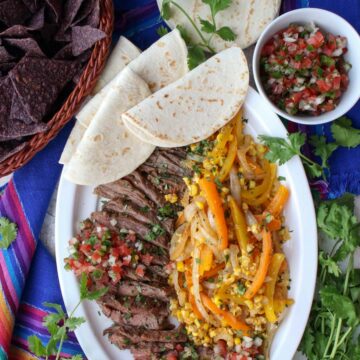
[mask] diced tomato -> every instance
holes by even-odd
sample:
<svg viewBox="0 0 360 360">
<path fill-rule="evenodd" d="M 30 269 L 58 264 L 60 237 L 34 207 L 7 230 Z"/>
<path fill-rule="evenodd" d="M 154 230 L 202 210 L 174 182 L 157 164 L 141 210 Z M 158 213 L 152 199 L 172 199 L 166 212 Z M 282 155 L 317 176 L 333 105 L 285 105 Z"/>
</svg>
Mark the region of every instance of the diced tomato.
<svg viewBox="0 0 360 360">
<path fill-rule="evenodd" d="M 320 107 L 322 112 L 328 112 L 334 110 L 335 106 L 333 103 L 326 102 L 328 103 L 322 103 Z"/>
<path fill-rule="evenodd" d="M 333 89 L 335 90 L 339 90 L 341 85 L 341 76 L 335 76 L 333 79 Z"/>
<path fill-rule="evenodd" d="M 85 255 L 89 255 L 91 253 L 92 247 L 90 244 L 81 244 L 79 248 L 79 250 L 85 254 Z"/>
<path fill-rule="evenodd" d="M 266 44 L 263 48 L 261 53 L 263 56 L 267 56 L 272 54 L 275 50 L 275 46 L 272 44 Z"/>
<path fill-rule="evenodd" d="M 115 247 L 117 248 L 113 248 L 110 250 L 110 254 L 117 259 L 119 258 L 121 251 L 119 247 Z"/>
<path fill-rule="evenodd" d="M 312 67 L 312 60 L 309 58 L 307 57 L 303 59 L 301 63 L 302 67 L 302 68 L 307 69 Z"/>
<path fill-rule="evenodd" d="M 85 229 L 84 232 L 84 237 L 85 239 L 89 239 L 92 233 L 91 234 L 91 230 L 87 229 Z"/>
<path fill-rule="evenodd" d="M 319 48 L 323 45 L 325 38 L 324 40 L 324 35 L 320 32 L 322 31 L 317 31 L 314 35 L 307 40 L 307 42 L 308 44 L 314 46 L 315 48 Z"/>
<path fill-rule="evenodd" d="M 298 103 L 299 103 L 302 98 L 303 94 L 303 92 L 295 92 L 297 93 L 293 93 L 291 97 L 292 101 L 297 104 Z"/>
<path fill-rule="evenodd" d="M 122 256 L 126 256 L 131 254 L 131 250 L 130 249 L 126 244 L 121 244 L 119 247 L 120 255 Z"/>
<path fill-rule="evenodd" d="M 182 352 L 184 349 L 184 347 L 180 344 L 176 344 L 175 348 L 178 352 Z"/>
<path fill-rule="evenodd" d="M 347 75 L 346 74 L 342 74 L 341 77 L 341 83 L 342 87 L 344 90 L 347 89 L 349 83 L 349 79 Z"/>
<path fill-rule="evenodd" d="M 136 234 L 134 233 L 130 233 L 126 236 L 126 240 L 133 242 L 137 241 L 136 240 Z"/>
<path fill-rule="evenodd" d="M 144 266 L 140 264 L 141 265 L 138 265 L 135 271 L 138 276 L 143 277 L 144 277 L 145 273 L 145 268 Z"/>
<path fill-rule="evenodd" d="M 330 86 L 332 85 L 328 83 L 324 80 L 320 79 L 318 80 L 317 80 L 316 84 L 317 84 L 320 91 L 322 92 L 326 92 L 330 90 L 332 86 Z"/>
<path fill-rule="evenodd" d="M 166 355 L 166 360 L 177 360 L 178 358 L 178 357 L 177 353 L 173 352 L 169 353 Z"/>
<path fill-rule="evenodd" d="M 100 255 L 99 251 L 96 250 L 91 256 L 91 260 L 96 263 L 100 263 L 102 258 L 101 253 Z"/>
</svg>

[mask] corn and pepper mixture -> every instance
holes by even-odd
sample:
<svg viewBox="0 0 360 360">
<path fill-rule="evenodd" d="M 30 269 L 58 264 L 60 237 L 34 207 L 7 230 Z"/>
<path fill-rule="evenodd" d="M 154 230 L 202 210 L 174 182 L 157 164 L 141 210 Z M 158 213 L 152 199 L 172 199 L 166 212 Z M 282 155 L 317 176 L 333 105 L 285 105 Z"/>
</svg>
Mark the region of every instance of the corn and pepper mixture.
<svg viewBox="0 0 360 360">
<path fill-rule="evenodd" d="M 252 137 L 243 133 L 244 121 L 241 111 L 232 121 L 209 139 L 192 145 L 189 150 L 187 163 L 194 171 L 193 178 L 183 178 L 189 189 L 181 200 L 185 210 L 179 214 L 176 231 L 171 242 L 170 257 L 173 262 L 173 271 L 169 281 L 175 288 L 178 297 L 171 300 L 171 312 L 184 325 L 189 335 L 196 345 L 215 346 L 219 341 L 226 342 L 228 351 L 243 355 L 245 359 L 263 358 L 268 352 L 273 331 L 281 320 L 284 310 L 293 302 L 287 297 L 290 280 L 286 259 L 282 249 L 282 244 L 289 239 L 289 233 L 284 224 L 283 209 L 289 195 L 288 189 L 277 180 L 277 167 L 266 160 L 267 147 L 256 143 Z"/>
</svg>

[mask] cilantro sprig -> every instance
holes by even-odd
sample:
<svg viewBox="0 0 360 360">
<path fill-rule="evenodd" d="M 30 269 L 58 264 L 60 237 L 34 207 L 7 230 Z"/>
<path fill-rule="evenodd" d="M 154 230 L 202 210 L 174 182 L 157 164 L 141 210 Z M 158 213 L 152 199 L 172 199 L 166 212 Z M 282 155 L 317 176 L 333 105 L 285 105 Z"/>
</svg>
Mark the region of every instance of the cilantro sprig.
<svg viewBox="0 0 360 360">
<path fill-rule="evenodd" d="M 277 162 L 281 165 L 288 161 L 293 157 L 297 155 L 301 158 L 309 176 L 313 178 L 323 177 L 326 180 L 326 174 L 329 169 L 328 161 L 335 150 L 339 147 L 353 148 L 360 145 L 360 130 L 353 127 L 351 120 L 346 117 L 342 117 L 331 124 L 331 131 L 335 142 L 327 142 L 325 136 L 314 135 L 309 139 L 309 143 L 314 147 L 314 154 L 320 158 L 321 162 L 320 164 L 305 156 L 301 151 L 307 139 L 305 134 L 300 132 L 289 134 L 287 139 L 276 137 L 272 137 L 263 135 L 259 136 L 260 141 L 266 145 L 269 150 L 265 156 L 270 162 Z"/>
<path fill-rule="evenodd" d="M 16 239 L 17 235 L 17 225 L 5 217 L 0 217 L 0 249 L 8 249 L 12 242 Z"/>
<path fill-rule="evenodd" d="M 43 344 L 41 339 L 37 336 L 33 335 L 28 338 L 29 348 L 37 357 L 47 359 L 55 357 L 55 360 L 59 360 L 64 342 L 68 337 L 68 333 L 74 331 L 84 323 L 85 323 L 85 319 L 82 317 L 76 317 L 75 314 L 81 303 L 85 300 L 97 300 L 107 292 L 109 288 L 104 288 L 93 291 L 89 291 L 87 286 L 88 280 L 87 276 L 83 272 L 80 283 L 80 300 L 70 314 L 68 315 L 64 312 L 61 305 L 53 303 L 44 303 L 45 306 L 56 311 L 43 318 L 43 325 L 46 327 L 50 334 L 50 338 L 47 344 Z M 75 355 L 70 360 L 81 360 L 83 356 L 79 355 Z"/>
<path fill-rule="evenodd" d="M 199 36 L 200 40 L 198 43 L 193 43 L 184 29 L 180 25 L 178 28 L 189 48 L 188 60 L 189 68 L 192 69 L 206 60 L 206 51 L 214 55 L 216 52 L 212 45 L 212 41 L 215 35 L 226 41 L 235 41 L 236 35 L 229 26 L 218 27 L 216 20 L 217 14 L 229 8 L 233 0 L 202 0 L 203 3 L 209 6 L 211 14 L 211 20 L 200 18 L 199 19 L 201 27 L 198 26 L 195 21 L 177 1 L 173 0 L 164 0 L 162 4 L 161 15 L 164 20 L 169 20 L 172 16 L 172 7 L 173 7 L 180 11 L 186 18 Z M 165 34 L 164 27 L 158 29 L 158 34 L 162 36 Z"/>
<path fill-rule="evenodd" d="M 317 220 L 320 231 L 333 240 L 333 249 L 329 252 L 321 251 L 319 255 L 319 268 L 317 281 L 320 294 L 314 300 L 308 324 L 299 349 L 307 356 L 308 360 L 329 359 L 360 359 L 360 336 L 357 329 L 360 324 L 360 270 L 354 268 L 354 256 L 356 247 L 360 246 L 360 224 L 354 214 L 354 199 L 352 195 L 347 194 L 340 199 L 322 202 L 317 211 Z M 342 270 L 341 265 L 345 259 L 346 267 Z"/>
</svg>

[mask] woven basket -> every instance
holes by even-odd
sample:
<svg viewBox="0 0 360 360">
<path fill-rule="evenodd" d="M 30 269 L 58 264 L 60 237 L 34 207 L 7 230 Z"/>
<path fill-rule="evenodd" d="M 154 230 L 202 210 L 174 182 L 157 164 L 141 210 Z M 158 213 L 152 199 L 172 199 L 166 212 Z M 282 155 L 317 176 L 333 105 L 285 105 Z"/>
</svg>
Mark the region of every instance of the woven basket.
<svg viewBox="0 0 360 360">
<path fill-rule="evenodd" d="M 10 174 L 28 162 L 54 138 L 60 131 L 71 119 L 79 108 L 85 98 L 90 94 L 94 87 L 101 72 L 105 65 L 110 48 L 114 21 L 114 17 L 113 0 L 100 0 L 101 9 L 100 22 L 100 29 L 108 35 L 105 38 L 97 42 L 95 46 L 89 61 L 78 83 L 58 112 L 52 118 L 48 123 L 49 127 L 47 131 L 33 135 L 26 143 L 25 147 L 18 152 L 3 160 L 0 164 L 0 177 Z"/>
</svg>

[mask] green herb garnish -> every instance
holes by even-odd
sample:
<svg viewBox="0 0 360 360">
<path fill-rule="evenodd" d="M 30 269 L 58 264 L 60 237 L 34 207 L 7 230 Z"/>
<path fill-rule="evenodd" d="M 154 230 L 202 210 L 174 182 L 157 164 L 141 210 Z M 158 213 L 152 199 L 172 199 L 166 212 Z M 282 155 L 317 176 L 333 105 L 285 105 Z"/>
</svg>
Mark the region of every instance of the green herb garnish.
<svg viewBox="0 0 360 360">
<path fill-rule="evenodd" d="M 17 225 L 5 217 L 0 217 L 0 249 L 8 249 L 12 242 L 16 239 L 17 235 Z"/>
</svg>

